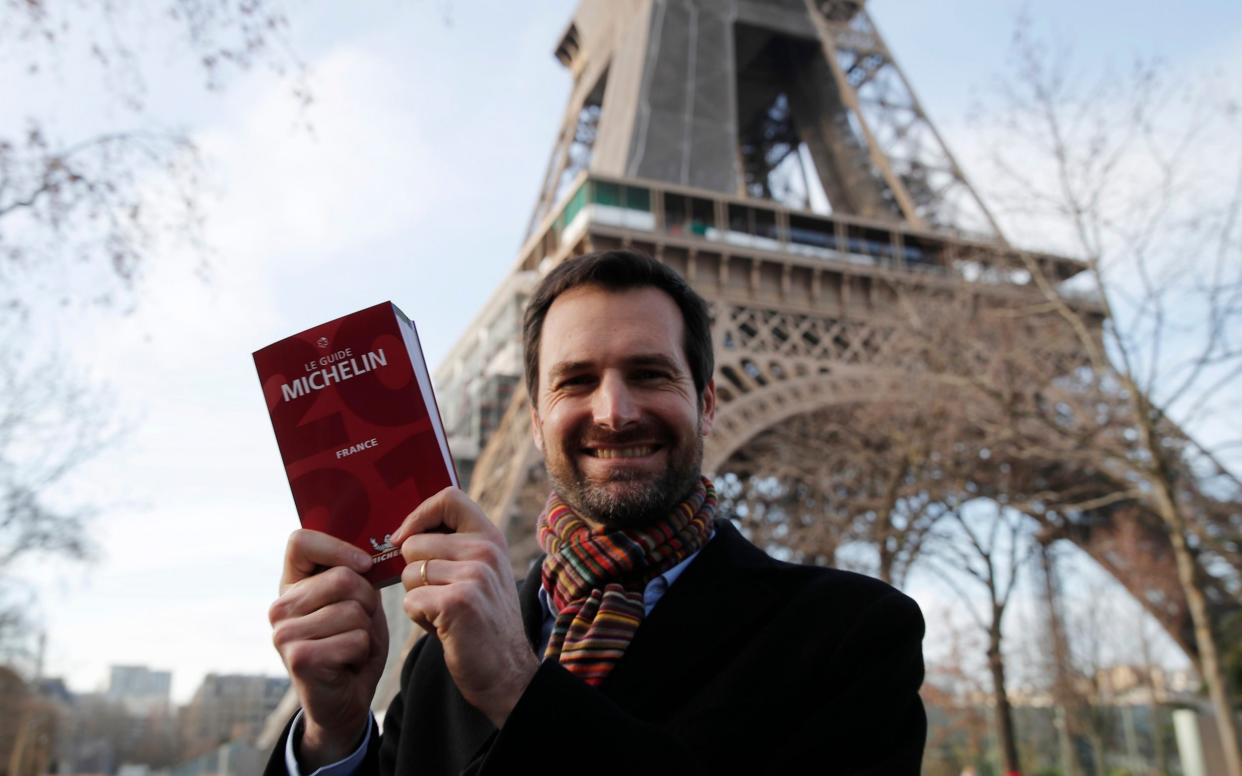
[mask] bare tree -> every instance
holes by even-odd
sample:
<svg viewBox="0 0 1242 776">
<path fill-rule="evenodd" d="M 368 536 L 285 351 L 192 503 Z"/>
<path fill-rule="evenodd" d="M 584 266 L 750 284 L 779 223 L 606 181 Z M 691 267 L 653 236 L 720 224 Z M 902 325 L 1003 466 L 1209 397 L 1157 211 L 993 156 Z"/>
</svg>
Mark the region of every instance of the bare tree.
<svg viewBox="0 0 1242 776">
<path fill-rule="evenodd" d="M 79 311 L 87 306 L 111 315 L 131 309 L 141 297 L 140 280 L 168 238 L 189 243 L 196 260 L 186 271 L 204 272 L 208 257 L 202 238 L 203 161 L 187 132 L 169 127 L 149 109 L 147 59 L 153 30 L 175 30 L 180 38 L 171 47 L 207 90 L 219 89 L 235 74 L 259 63 L 287 75 L 295 100 L 309 100 L 301 66 L 286 42 L 286 20 L 277 0 L 150 0 L 140 3 L 96 3 L 85 0 L 0 0 L 0 66 L 13 70 L 11 82 L 27 83 L 32 95 L 25 114 L 9 110 L 0 124 L 0 327 L 6 334 L 0 349 L 0 613 L 0 652 L 17 648 L 31 624 L 13 574 L 20 558 L 53 551 L 58 557 L 83 557 L 88 549 L 86 503 L 65 497 L 70 476 L 115 438 L 121 424 L 110 409 L 107 391 L 81 377 L 65 356 L 33 357 L 34 352 L 57 353 L 59 335 L 80 324 Z M 66 67 L 96 80 L 86 88 L 115 116 L 92 127 L 40 108 L 44 74 L 61 74 Z"/>
<path fill-rule="evenodd" d="M 962 496 L 980 466 L 973 438 L 961 427 L 955 399 L 927 380 L 918 386 L 927 389 L 909 397 L 826 408 L 764 431 L 730 462 L 734 475 L 741 477 L 740 512 L 744 525 L 760 543 L 781 548 L 803 562 L 830 564 L 844 562 L 901 587 L 936 521 L 946 513 L 945 499 Z M 866 548 L 874 560 L 837 556 L 843 546 Z"/>
<path fill-rule="evenodd" d="M 1075 747 L 1085 709 L 1077 689 L 1079 677 L 1071 653 L 1062 596 L 1058 552 L 1047 533 L 1039 536 L 1038 555 L 1041 587 L 1042 613 L 1044 619 L 1043 660 L 1056 707 L 1054 723 L 1057 731 L 1059 756 L 1062 769 L 1067 776 L 1075 776 L 1080 772 Z"/>
<path fill-rule="evenodd" d="M 91 545 L 86 529 L 90 507 L 68 494 L 67 481 L 73 472 L 106 449 L 120 434 L 120 419 L 106 409 L 106 392 L 89 385 L 61 356 L 25 362 L 9 343 L 0 344 L 0 394 L 6 398 L 0 405 L 0 659 L 31 661 L 30 647 L 25 638 L 36 624 L 30 620 L 31 602 L 15 579 L 20 562 L 29 557 L 42 555 L 65 559 L 83 559 L 91 554 Z"/>
<path fill-rule="evenodd" d="M 109 424 L 101 424 L 97 393 L 73 378 L 72 373 L 63 371 L 64 365 L 53 360 L 22 372 L 0 371 L 0 390 L 7 399 L 0 407 L 0 571 L 9 568 L 24 555 L 40 552 L 63 553 L 71 557 L 83 557 L 89 547 L 83 535 L 83 514 L 56 496 L 55 490 L 69 472 L 102 450 L 116 432 Z"/>
<path fill-rule="evenodd" d="M 923 766 L 924 773 L 956 776 L 983 763 L 990 724 L 982 700 L 990 694 L 987 680 L 981 676 L 978 656 L 984 651 L 980 648 L 982 635 L 972 623 L 962 623 L 953 616 L 952 610 L 946 607 L 945 611 L 927 612 L 929 618 L 945 624 L 945 637 L 938 642 L 939 649 L 929 653 L 922 695 L 930 716 L 944 716 L 943 724 L 929 726 L 927 746 Z"/>
<path fill-rule="evenodd" d="M 1064 248 L 1087 262 L 1083 281 L 1092 305 L 1077 304 L 1033 255 L 1018 254 L 1049 310 L 1062 319 L 1088 361 L 1073 388 L 1078 397 L 1065 410 L 1069 423 L 1047 425 L 1054 434 L 1077 437 L 1098 471 L 1106 472 L 1116 487 L 1100 496 L 1133 501 L 1158 518 L 1169 543 L 1193 631 L 1194 655 L 1215 710 L 1231 774 L 1242 775 L 1242 760 L 1212 610 L 1211 580 L 1223 578 L 1237 601 L 1239 527 L 1242 523 L 1242 483 L 1218 455 L 1234 444 L 1206 419 L 1232 410 L 1242 366 L 1242 232 L 1242 155 L 1236 142 L 1242 128 L 1242 113 L 1228 83 L 1195 87 L 1193 81 L 1166 76 L 1158 63 L 1139 63 L 1128 75 L 1085 79 L 1064 50 L 1052 51 L 1021 24 L 1015 37 L 1013 69 L 1000 86 L 1000 101 L 993 115 L 1006 137 L 992 156 L 1004 184 L 1004 215 L 1027 230 L 1062 235 Z"/>
<path fill-rule="evenodd" d="M 1234 396 L 1242 368 L 1242 164 L 1242 110 L 1221 91 L 1190 92 L 1183 81 L 1164 81 L 1158 67 L 1141 63 L 1125 78 L 1109 73 L 1092 82 L 1067 69 L 1068 57 L 1042 48 L 1022 27 L 1015 39 L 1015 72 L 1002 87 L 996 165 L 1009 185 L 1001 213 L 1020 235 L 1063 237 L 1056 247 L 1082 261 L 1083 272 L 1067 275 L 1066 264 L 1027 251 L 987 249 L 943 257 L 942 268 L 969 282 L 971 266 L 1004 282 L 966 284 L 963 291 L 894 288 L 901 302 L 883 367 L 901 369 L 922 389 L 955 391 L 961 413 L 953 422 L 976 470 L 939 491 L 944 497 L 991 496 L 1038 519 L 1045 529 L 1076 542 L 1115 576 L 1194 659 L 1205 681 L 1237 773 L 1237 745 L 1217 630 L 1228 613 L 1242 610 L 1242 483 L 1223 457 L 1237 442 L 1218 432 L 1237 420 Z M 796 450 L 794 476 L 821 495 L 841 486 L 813 463 L 831 455 L 831 444 L 806 446 L 792 424 L 771 435 L 770 448 Z M 895 469 L 868 457 L 876 442 L 864 436 L 853 447 L 858 466 L 849 470 L 851 495 L 881 493 Z M 853 530 L 833 538 L 837 545 L 856 536 L 854 514 L 847 508 L 828 512 Z M 1126 542 L 1141 548 L 1142 564 L 1118 550 Z M 837 421 L 829 415 L 813 426 L 831 429 Z M 849 434 L 835 439 L 849 447 Z"/>
<path fill-rule="evenodd" d="M 143 60 L 147 28 L 172 29 L 179 32 L 178 51 L 197 65 L 208 89 L 220 89 L 232 74 L 260 62 L 290 76 L 295 98 L 309 101 L 301 67 L 285 40 L 287 21 L 276 0 L 150 0 L 144 3 L 96 4 L 81 0 L 0 0 L 6 18 L 0 25 L 0 40 L 13 66 L 23 66 L 32 90 L 42 85 L 38 78 L 75 60 L 85 60 L 108 104 L 121 110 L 119 127 L 92 131 L 34 112 L 15 118 L 21 129 L 0 129 L 0 290 L 0 309 L 30 309 L 32 296 L 49 297 L 58 307 L 86 303 L 113 307 L 131 304 L 134 286 L 153 257 L 152 250 L 160 236 L 174 235 L 198 248 L 198 271 L 205 269 L 201 227 L 202 161 L 188 133 L 165 126 L 147 111 L 148 79 Z M 66 273 L 49 271 L 52 266 L 70 269 L 85 282 L 65 284 Z"/>
<path fill-rule="evenodd" d="M 1164 688 L 1157 686 L 1157 671 L 1162 670 L 1157 661 L 1157 650 L 1154 644 L 1154 629 L 1149 619 L 1141 615 L 1134 625 L 1133 633 L 1140 652 L 1140 663 L 1147 686 L 1148 696 L 1147 712 L 1150 720 L 1153 766 L 1154 773 L 1162 774 L 1168 772 L 1168 756 L 1165 745 L 1165 734 L 1160 695 Z"/>
<path fill-rule="evenodd" d="M 991 303 L 969 287 L 953 300 L 938 304 L 925 298 L 908 305 L 908 317 L 894 337 L 905 360 L 926 366 L 922 378 L 956 387 L 973 432 L 994 466 L 980 470 L 970 484 L 979 494 L 993 494 L 1038 519 L 1050 535 L 1071 538 L 1118 578 L 1192 656 L 1198 655 L 1199 629 L 1193 623 L 1192 591 L 1186 590 L 1177 558 L 1177 548 L 1146 474 L 1154 470 L 1121 379 L 1110 370 L 1101 374 L 1081 344 L 1079 330 L 1098 335 L 1103 318 L 1096 307 L 1061 298 L 1049 304 L 1041 292 L 1008 306 Z M 1198 593 L 1217 612 L 1238 608 L 1239 568 L 1233 548 L 1242 501 L 1217 468 L 1204 471 L 1185 434 L 1166 420 L 1161 426 L 1169 484 L 1194 511 L 1187 535 Z M 1072 326 L 1059 311 L 1062 304 L 1079 316 Z"/>
<path fill-rule="evenodd" d="M 1020 773 L 1019 756 L 1011 706 L 1006 683 L 1006 670 L 1003 652 L 1003 621 L 1021 573 L 1035 549 L 1031 521 L 1023 514 L 994 501 L 975 500 L 958 506 L 949 512 L 949 518 L 941 522 L 935 533 L 935 543 L 924 553 L 924 565 L 954 591 L 975 624 L 985 634 L 987 663 L 992 682 L 996 731 L 1006 772 Z M 984 607 L 977 604 L 980 593 L 986 598 Z"/>
</svg>

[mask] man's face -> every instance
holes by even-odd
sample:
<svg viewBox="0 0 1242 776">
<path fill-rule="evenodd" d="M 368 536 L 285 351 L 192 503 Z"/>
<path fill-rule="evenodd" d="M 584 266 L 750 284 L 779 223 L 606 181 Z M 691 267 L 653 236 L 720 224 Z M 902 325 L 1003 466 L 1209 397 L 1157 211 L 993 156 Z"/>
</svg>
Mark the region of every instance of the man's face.
<svg viewBox="0 0 1242 776">
<path fill-rule="evenodd" d="M 674 300 L 661 290 L 650 287 L 615 292 L 596 286 L 580 286 L 561 294 L 550 306 L 543 325 L 539 355 L 538 395 L 532 405 L 531 418 L 537 446 L 543 452 L 550 479 L 559 496 L 581 516 L 599 522 L 629 527 L 663 517 L 694 488 L 700 473 L 704 437 L 710 429 L 716 406 L 714 382 L 709 381 L 699 402 L 683 347 L 683 320 Z"/>
</svg>

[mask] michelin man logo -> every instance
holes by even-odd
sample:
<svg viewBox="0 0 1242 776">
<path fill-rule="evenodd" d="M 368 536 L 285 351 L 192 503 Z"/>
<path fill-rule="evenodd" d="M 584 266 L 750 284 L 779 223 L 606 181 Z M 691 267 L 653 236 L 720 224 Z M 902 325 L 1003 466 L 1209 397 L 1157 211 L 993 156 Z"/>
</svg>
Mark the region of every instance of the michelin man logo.
<svg viewBox="0 0 1242 776">
<path fill-rule="evenodd" d="M 327 337 L 321 337 L 315 342 L 320 349 L 329 347 L 330 342 Z"/>
<path fill-rule="evenodd" d="M 396 557 L 400 554 L 397 549 L 391 542 L 391 534 L 385 534 L 382 543 L 377 541 L 374 537 L 368 539 L 375 552 L 371 556 L 372 565 L 376 565 Z"/>
<path fill-rule="evenodd" d="M 369 539 L 372 546 L 377 553 L 381 553 L 396 549 L 394 545 L 391 542 L 391 534 L 385 534 L 382 543 L 378 542 L 373 537 Z"/>
</svg>

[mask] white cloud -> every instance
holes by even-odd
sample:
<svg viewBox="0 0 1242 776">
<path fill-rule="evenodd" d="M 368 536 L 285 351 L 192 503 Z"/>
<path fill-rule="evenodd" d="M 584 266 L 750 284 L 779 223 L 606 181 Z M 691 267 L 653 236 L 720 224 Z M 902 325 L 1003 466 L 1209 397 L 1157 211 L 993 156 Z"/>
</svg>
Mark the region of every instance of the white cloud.
<svg viewBox="0 0 1242 776">
<path fill-rule="evenodd" d="M 348 44 L 337 48 L 312 66 L 314 101 L 304 115 L 278 82 L 253 97 L 239 121 L 210 130 L 198 138 L 205 152 L 219 164 L 219 178 L 225 182 L 222 205 L 212 214 L 214 235 L 222 250 L 258 262 L 293 256 L 308 268 L 396 229 L 427 206 L 432 187 L 407 185 L 431 164 L 430 155 L 419 134 L 419 122 L 393 98 L 405 87 L 398 71 L 375 54 Z M 312 128 L 298 127 L 308 120 Z"/>
</svg>

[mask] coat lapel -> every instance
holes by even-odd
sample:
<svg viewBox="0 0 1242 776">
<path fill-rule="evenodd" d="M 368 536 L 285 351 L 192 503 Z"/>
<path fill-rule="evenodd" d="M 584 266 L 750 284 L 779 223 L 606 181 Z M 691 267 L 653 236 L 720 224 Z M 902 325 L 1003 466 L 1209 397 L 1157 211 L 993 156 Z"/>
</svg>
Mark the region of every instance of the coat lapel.
<svg viewBox="0 0 1242 776">
<path fill-rule="evenodd" d="M 764 570 L 772 568 L 776 562 L 745 539 L 727 519 L 717 519 L 715 535 L 671 587 L 641 625 L 623 657 L 599 688 L 624 708 L 647 719 L 676 708 L 716 672 L 716 664 L 733 653 L 729 646 L 751 634 L 769 616 L 778 594 Z M 536 654 L 542 658 L 540 647 L 545 614 L 537 596 L 541 581 L 541 563 L 535 562 L 521 586 L 520 602 L 525 633 Z"/>
<path fill-rule="evenodd" d="M 622 707 L 646 719 L 676 708 L 716 672 L 716 664 L 733 653 L 729 646 L 753 631 L 770 612 L 778 591 L 769 584 L 770 575 L 761 572 L 774 566 L 774 561 L 747 541 L 728 520 L 721 519 L 716 522 L 716 534 L 670 588 L 638 630 L 625 655 L 600 687 Z"/>
</svg>

